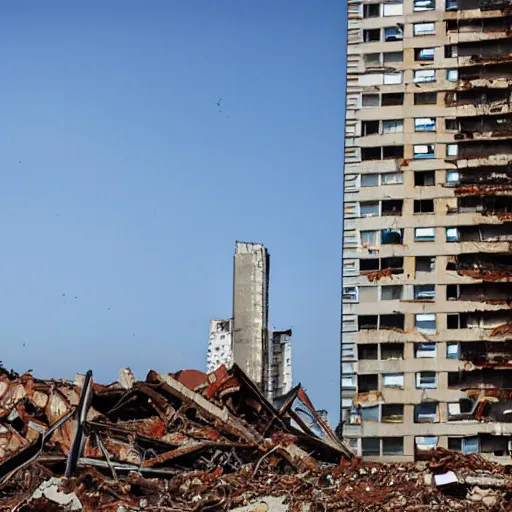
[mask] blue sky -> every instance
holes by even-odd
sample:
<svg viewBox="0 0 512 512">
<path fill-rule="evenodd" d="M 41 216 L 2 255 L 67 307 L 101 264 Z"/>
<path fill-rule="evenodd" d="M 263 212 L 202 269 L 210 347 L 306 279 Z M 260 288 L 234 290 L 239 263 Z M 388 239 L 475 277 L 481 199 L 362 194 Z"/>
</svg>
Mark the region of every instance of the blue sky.
<svg viewBox="0 0 512 512">
<path fill-rule="evenodd" d="M 328 407 L 335 423 L 339 398 L 339 347 L 344 77 L 345 5 L 341 0 L 219 1 L 124 0 L 52 1 L 2 2 L 0 17 L 1 68 L 0 97 L 0 235 L 2 240 L 0 286 L 0 360 L 20 372 L 30 368 L 40 377 L 71 377 L 92 367 L 97 381 L 116 380 L 118 367 L 129 366 L 142 379 L 150 368 L 162 371 L 204 367 L 209 318 L 231 315 L 232 262 L 235 240 L 265 242 L 271 254 L 270 320 L 277 329 L 293 328 L 294 378 L 303 383 L 318 407 Z M 221 97 L 222 114 L 214 103 Z"/>
</svg>

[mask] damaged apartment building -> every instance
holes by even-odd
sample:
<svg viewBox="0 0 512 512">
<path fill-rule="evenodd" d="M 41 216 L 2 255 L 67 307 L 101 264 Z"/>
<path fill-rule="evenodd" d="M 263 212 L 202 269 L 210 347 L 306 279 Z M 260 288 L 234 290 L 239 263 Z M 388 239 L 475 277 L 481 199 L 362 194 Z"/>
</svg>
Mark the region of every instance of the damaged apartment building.
<svg viewBox="0 0 512 512">
<path fill-rule="evenodd" d="M 222 365 L 229 367 L 234 363 L 238 364 L 269 400 L 285 395 L 292 390 L 291 330 L 281 331 L 272 331 L 269 327 L 269 295 L 270 255 L 263 244 L 236 241 L 233 269 L 233 319 L 214 319 L 210 321 L 210 332 L 207 356 L 207 372 L 213 372 Z"/>
<path fill-rule="evenodd" d="M 397 1 L 349 0 L 344 191 L 343 294 L 341 397 L 343 435 L 354 451 L 365 458 L 387 460 L 417 460 L 427 458 L 435 447 L 479 454 L 495 461 L 511 463 L 512 446 L 512 0 L 407 0 Z"/>
</svg>

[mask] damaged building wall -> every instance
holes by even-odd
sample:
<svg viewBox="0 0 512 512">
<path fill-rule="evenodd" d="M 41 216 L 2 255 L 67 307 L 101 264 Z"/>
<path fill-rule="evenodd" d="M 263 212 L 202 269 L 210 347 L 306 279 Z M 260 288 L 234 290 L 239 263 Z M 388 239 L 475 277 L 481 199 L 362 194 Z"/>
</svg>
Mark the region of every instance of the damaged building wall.
<svg viewBox="0 0 512 512">
<path fill-rule="evenodd" d="M 224 319 L 220 320 L 216 319 L 211 319 L 210 324 L 209 339 L 207 351 L 207 357 L 206 370 L 208 373 L 214 371 L 222 365 L 229 367 L 233 364 L 232 332 L 232 319 Z"/>
<path fill-rule="evenodd" d="M 448 447 L 466 452 L 476 451 L 504 463 L 511 460 L 512 417 L 498 413 L 509 400 L 507 386 L 512 388 L 512 298 L 512 28 L 512 3 L 508 0 L 414 0 L 370 1 L 349 0 L 344 187 L 343 279 L 343 309 L 341 363 L 341 408 L 344 435 L 354 451 L 363 457 L 402 460 L 424 459 L 436 447 Z"/>
<path fill-rule="evenodd" d="M 270 374 L 271 382 L 269 399 L 287 394 L 292 388 L 293 381 L 292 370 L 292 346 L 291 341 L 292 333 L 291 329 L 284 331 L 276 331 L 272 332 L 271 354 Z"/>
</svg>

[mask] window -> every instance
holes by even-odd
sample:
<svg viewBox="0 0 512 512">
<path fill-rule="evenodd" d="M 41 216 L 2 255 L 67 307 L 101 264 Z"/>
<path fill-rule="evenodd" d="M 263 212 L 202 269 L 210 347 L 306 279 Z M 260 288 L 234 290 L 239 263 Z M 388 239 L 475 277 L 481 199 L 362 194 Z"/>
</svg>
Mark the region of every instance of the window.
<svg viewBox="0 0 512 512">
<path fill-rule="evenodd" d="M 400 63 L 404 62 L 403 61 L 403 52 L 399 51 L 397 52 L 389 52 L 383 53 L 383 64 L 386 65 Z"/>
<path fill-rule="evenodd" d="M 397 26 L 386 28 L 384 30 L 384 38 L 386 42 L 402 40 L 403 38 L 403 25 L 397 25 Z"/>
<path fill-rule="evenodd" d="M 361 344 L 358 349 L 358 353 L 359 359 L 364 360 L 378 360 L 378 344 Z"/>
<path fill-rule="evenodd" d="M 381 231 L 381 241 L 382 245 L 401 245 L 403 238 L 403 229 L 386 229 Z"/>
<path fill-rule="evenodd" d="M 355 286 L 351 286 L 349 287 L 344 287 L 343 289 L 343 293 L 342 297 L 344 301 L 358 302 L 358 288 Z"/>
<path fill-rule="evenodd" d="M 360 205 L 360 217 L 379 216 L 380 214 L 379 202 L 361 202 Z"/>
<path fill-rule="evenodd" d="M 381 206 L 381 216 L 401 216 L 402 214 L 403 200 L 388 200 L 386 201 L 382 201 Z"/>
<path fill-rule="evenodd" d="M 436 81 L 435 70 L 431 69 L 426 69 L 422 70 L 414 70 L 413 75 L 413 82 L 416 83 L 425 83 L 434 82 Z"/>
<path fill-rule="evenodd" d="M 449 242 L 458 242 L 459 240 L 459 233 L 458 228 L 446 228 L 446 241 Z"/>
<path fill-rule="evenodd" d="M 414 200 L 414 212 L 415 214 L 420 213 L 434 213 L 434 201 L 432 200 Z"/>
<path fill-rule="evenodd" d="M 413 145 L 413 155 L 414 159 L 422 159 L 435 158 L 435 148 L 433 144 L 429 144 L 425 145 Z"/>
<path fill-rule="evenodd" d="M 446 183 L 449 184 L 457 184 L 459 183 L 460 175 L 458 171 L 447 171 L 446 174 Z"/>
<path fill-rule="evenodd" d="M 382 159 L 392 159 L 403 158 L 404 154 L 404 146 L 402 145 L 400 146 L 385 146 L 381 149 L 383 149 Z"/>
<path fill-rule="evenodd" d="M 458 154 L 458 144 L 447 144 L 446 147 L 446 156 L 449 157 L 456 157 Z"/>
<path fill-rule="evenodd" d="M 363 174 L 361 177 L 361 187 L 375 187 L 379 185 L 379 175 L 377 174 Z"/>
<path fill-rule="evenodd" d="M 453 69 L 451 70 L 447 70 L 447 80 L 451 82 L 457 82 L 458 80 L 458 71 L 457 69 Z"/>
<path fill-rule="evenodd" d="M 416 118 L 414 119 L 415 127 L 415 131 L 435 131 L 436 125 L 436 119 L 434 118 Z"/>
<path fill-rule="evenodd" d="M 384 374 L 383 377 L 383 386 L 386 387 L 403 388 L 404 384 L 404 377 L 403 373 L 397 373 L 395 374 Z"/>
<path fill-rule="evenodd" d="M 363 421 L 368 421 L 379 422 L 380 412 L 378 404 L 377 406 L 367 407 L 362 407 L 361 410 L 361 417 Z"/>
<path fill-rule="evenodd" d="M 384 185 L 402 184 L 403 182 L 403 173 L 399 172 L 395 172 L 393 173 L 386 173 L 381 175 L 381 184 Z"/>
<path fill-rule="evenodd" d="M 390 133 L 402 133 L 403 131 L 403 123 L 404 123 L 402 119 L 398 119 L 396 120 L 386 120 L 382 121 L 382 132 L 383 134 Z"/>
<path fill-rule="evenodd" d="M 359 289 L 359 298 L 361 302 L 371 303 L 372 302 L 376 302 L 378 299 L 377 293 L 379 289 L 375 286 L 361 286 Z"/>
<path fill-rule="evenodd" d="M 431 186 L 435 185 L 435 171 L 427 171 L 423 172 L 415 172 L 414 175 L 414 185 L 417 186 Z"/>
<path fill-rule="evenodd" d="M 363 121 L 362 124 L 362 135 L 365 136 L 371 135 L 380 133 L 379 132 L 379 121 L 371 120 L 367 121 Z"/>
<path fill-rule="evenodd" d="M 414 96 L 414 104 L 417 105 L 436 104 L 437 102 L 437 93 L 433 92 L 432 93 L 428 92 L 426 93 L 415 93 Z"/>
<path fill-rule="evenodd" d="M 342 389 L 356 389 L 356 376 L 354 375 L 343 375 L 341 381 L 341 385 Z"/>
<path fill-rule="evenodd" d="M 435 333 L 436 329 L 436 315 L 433 313 L 426 314 L 415 314 L 415 326 L 418 331 L 422 332 L 431 333 Z"/>
<path fill-rule="evenodd" d="M 396 456 L 403 455 L 403 437 L 384 437 L 382 440 L 382 454 L 385 455 Z"/>
<path fill-rule="evenodd" d="M 370 4 L 368 5 L 364 5 L 363 13 L 363 17 L 366 18 L 379 17 L 380 15 L 380 5 L 378 4 Z"/>
<path fill-rule="evenodd" d="M 349 408 L 353 406 L 353 400 L 350 398 L 342 398 L 342 402 L 341 404 L 342 408 Z"/>
<path fill-rule="evenodd" d="M 366 42 L 376 42 L 380 41 L 380 37 L 381 33 L 380 29 L 368 29 L 363 31 L 363 41 Z"/>
<path fill-rule="evenodd" d="M 402 72 L 395 72 L 393 73 L 384 73 L 384 82 L 383 80 L 384 85 L 402 84 Z"/>
<path fill-rule="evenodd" d="M 378 94 L 363 94 L 362 97 L 362 106 L 367 108 L 370 107 L 378 107 L 379 105 L 379 99 L 380 99 Z"/>
<path fill-rule="evenodd" d="M 413 25 L 413 30 L 414 36 L 434 35 L 435 33 L 435 23 L 431 22 L 427 22 L 429 23 L 417 23 Z"/>
<path fill-rule="evenodd" d="M 424 437 L 415 437 L 415 450 L 418 452 L 427 452 L 435 450 L 437 447 L 438 441 L 438 437 L 432 436 Z"/>
<path fill-rule="evenodd" d="M 381 160 L 382 158 L 382 148 L 380 147 L 364 147 L 362 148 L 361 149 L 361 158 L 363 161 L 372 160 Z"/>
<path fill-rule="evenodd" d="M 398 16 L 403 15 L 403 6 L 402 2 L 398 3 L 385 3 L 383 6 L 383 16 Z"/>
<path fill-rule="evenodd" d="M 423 371 L 425 372 L 420 372 L 416 374 L 416 389 L 437 389 L 437 380 L 435 372 Z"/>
<path fill-rule="evenodd" d="M 460 357 L 460 344 L 458 343 L 448 343 L 447 346 L 447 352 L 446 357 L 450 359 L 459 359 Z"/>
<path fill-rule="evenodd" d="M 438 406 L 437 402 L 431 401 L 433 402 L 423 402 L 419 404 L 414 407 L 414 423 L 433 423 L 438 421 L 437 414 Z"/>
<path fill-rule="evenodd" d="M 378 231 L 361 231 L 360 233 L 361 241 L 361 245 L 363 248 L 367 248 L 374 247 L 378 245 Z"/>
<path fill-rule="evenodd" d="M 446 118 L 445 121 L 445 130 L 448 131 L 457 131 L 459 130 L 459 126 L 458 122 L 456 118 Z"/>
<path fill-rule="evenodd" d="M 414 240 L 418 242 L 426 242 L 435 241 L 435 228 L 415 228 L 414 236 Z"/>
<path fill-rule="evenodd" d="M 364 56 L 365 66 L 368 67 L 381 67 L 380 57 L 380 53 L 370 53 L 372 54 L 367 54 Z"/>
<path fill-rule="evenodd" d="M 418 12 L 430 10 L 434 10 L 435 8 L 435 0 L 414 0 L 414 4 L 413 11 Z"/>
<path fill-rule="evenodd" d="M 458 451 L 458 452 L 462 451 L 462 438 L 450 437 L 448 437 L 448 450 L 453 451 Z"/>
<path fill-rule="evenodd" d="M 458 0 L 446 0 L 445 6 L 445 10 L 448 11 L 454 11 L 458 10 Z"/>
<path fill-rule="evenodd" d="M 402 296 L 402 286 L 400 285 L 392 285 L 388 286 L 382 286 L 381 289 L 381 300 L 400 300 Z"/>
<path fill-rule="evenodd" d="M 363 161 L 374 160 L 379 160 L 392 159 L 403 158 L 403 145 L 401 146 L 395 146 L 373 147 L 363 147 L 361 150 L 361 158 Z"/>
<path fill-rule="evenodd" d="M 381 346 L 381 360 L 403 360 L 404 348 L 404 343 L 382 343 Z"/>
<path fill-rule="evenodd" d="M 433 301 L 435 298 L 435 285 L 429 285 L 414 285 L 414 299 L 416 300 Z"/>
<path fill-rule="evenodd" d="M 381 409 L 381 422 L 388 423 L 403 423 L 404 417 L 403 408 L 403 404 L 382 404 Z"/>
<path fill-rule="evenodd" d="M 382 94 L 382 100 L 381 102 L 382 106 L 392 106 L 403 105 L 404 95 L 403 93 L 384 93 L 386 94 Z"/>
<path fill-rule="evenodd" d="M 434 61 L 435 53 L 435 48 L 418 48 L 416 49 L 415 50 L 415 60 L 418 61 Z"/>
<path fill-rule="evenodd" d="M 462 441 L 462 452 L 464 455 L 475 454 L 479 453 L 480 449 L 479 439 L 477 435 L 473 437 L 463 438 Z"/>
<path fill-rule="evenodd" d="M 362 438 L 362 456 L 380 456 L 380 438 Z"/>
<path fill-rule="evenodd" d="M 444 54 L 445 58 L 450 58 L 457 57 L 458 55 L 458 50 L 456 45 L 445 45 L 444 50 Z"/>
<path fill-rule="evenodd" d="M 415 345 L 415 358 L 436 358 L 436 343 L 420 343 Z"/>
<path fill-rule="evenodd" d="M 378 376 L 374 374 L 368 375 L 364 375 L 358 374 L 358 390 L 363 393 L 373 391 L 378 391 Z"/>
<path fill-rule="evenodd" d="M 446 296 L 447 300 L 456 300 L 459 298 L 460 294 L 460 286 L 456 284 L 448 284 L 446 288 Z"/>
<path fill-rule="evenodd" d="M 435 257 L 416 257 L 415 260 L 415 271 L 418 272 L 433 272 L 435 268 Z"/>
</svg>

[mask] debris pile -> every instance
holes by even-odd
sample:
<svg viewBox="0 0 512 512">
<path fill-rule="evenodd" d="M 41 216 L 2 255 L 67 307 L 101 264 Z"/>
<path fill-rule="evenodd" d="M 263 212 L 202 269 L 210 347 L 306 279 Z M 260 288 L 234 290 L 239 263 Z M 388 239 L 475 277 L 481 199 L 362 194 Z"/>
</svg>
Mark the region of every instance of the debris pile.
<svg viewBox="0 0 512 512">
<path fill-rule="evenodd" d="M 300 385 L 273 404 L 269 403 L 236 364 L 229 370 L 223 367 L 208 375 L 189 370 L 163 376 L 151 370 L 144 381 L 137 382 L 130 370 L 121 370 L 119 381 L 106 386 L 95 383 L 90 372 L 71 381 L 40 381 L 29 374 L 18 375 L 0 369 L 0 512 L 61 512 L 74 510 L 115 512 L 142 511 L 268 510 L 297 511 L 344 510 L 349 511 L 512 510 L 512 480 L 503 467 L 489 463 L 476 456 L 468 457 L 439 450 L 428 464 L 368 464 L 353 456 L 317 413 Z"/>
</svg>

